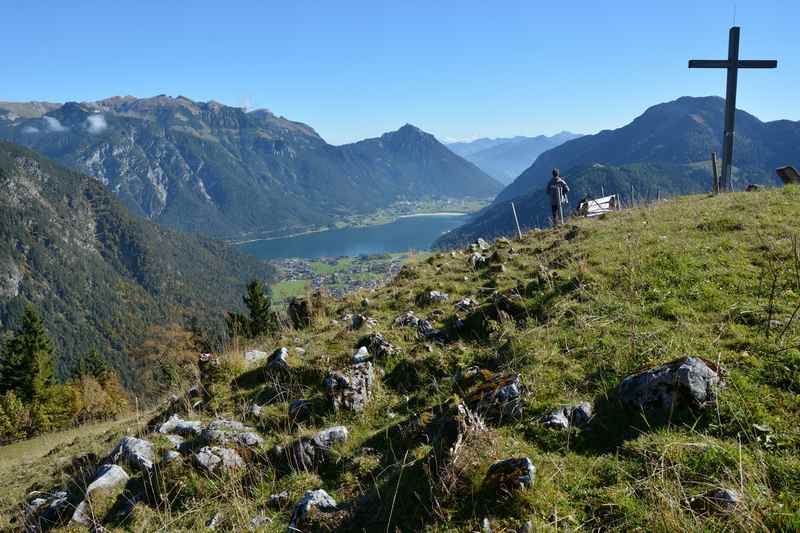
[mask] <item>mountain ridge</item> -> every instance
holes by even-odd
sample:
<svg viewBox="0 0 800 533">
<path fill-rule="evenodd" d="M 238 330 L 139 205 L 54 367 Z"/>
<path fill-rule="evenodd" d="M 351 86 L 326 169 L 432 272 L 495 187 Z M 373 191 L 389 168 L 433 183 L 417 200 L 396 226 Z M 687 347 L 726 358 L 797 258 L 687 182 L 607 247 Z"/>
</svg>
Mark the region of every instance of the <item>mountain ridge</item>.
<svg viewBox="0 0 800 533">
<path fill-rule="evenodd" d="M 637 191 L 649 190 L 653 199 L 659 190 L 662 196 L 687 194 L 709 191 L 711 182 L 710 152 L 715 151 L 720 155 L 724 109 L 724 100 L 718 97 L 682 97 L 675 100 L 652 106 L 623 127 L 577 138 L 541 154 L 533 164 L 498 195 L 492 204 L 474 216 L 471 221 L 441 237 L 434 246 L 444 248 L 468 242 L 479 237 L 487 238 L 516 233 L 509 204 L 513 200 L 518 211 L 521 226 L 526 229 L 548 225 L 549 205 L 544 189 L 553 168 L 559 168 L 571 187 L 569 210 L 584 196 L 599 197 L 603 193 L 618 194 L 627 201 L 632 187 Z M 741 189 L 750 183 L 773 185 L 781 183 L 774 174 L 775 167 L 790 164 L 800 142 L 800 123 L 784 120 L 765 122 L 742 110 L 737 110 L 737 137 L 734 149 L 733 186 Z"/>
<path fill-rule="evenodd" d="M 162 95 L 149 98 L 117 97 L 86 103 L 69 102 L 55 108 L 37 107 L 39 115 L 26 118 L 10 111 L 8 103 L 0 114 L 0 137 L 30 147 L 67 166 L 88 173 L 111 187 L 129 209 L 140 215 L 169 227 L 225 238 L 276 236 L 329 226 L 345 216 L 372 213 L 396 201 L 421 199 L 435 196 L 492 198 L 502 186 L 475 166 L 454 155 L 431 136 L 414 127 L 403 132 L 406 142 L 389 145 L 363 141 L 342 146 L 329 145 L 311 126 L 280 117 L 265 109 L 248 111 L 214 102 L 195 102 L 187 98 Z M 414 151 L 414 158 L 403 151 Z"/>
<path fill-rule="evenodd" d="M 120 372 L 126 385 L 141 392 L 149 384 L 136 382 L 143 360 L 137 360 L 131 355 L 152 338 L 151 329 L 169 326 L 183 328 L 192 316 L 208 324 L 221 322 L 224 311 L 240 309 L 245 285 L 252 279 L 270 280 L 273 268 L 225 245 L 196 235 L 183 235 L 131 215 L 105 186 L 93 178 L 64 168 L 26 148 L 0 141 L 0 233 L 0 332 L 13 331 L 28 303 L 39 309 L 56 346 L 58 375 L 66 377 L 77 360 L 96 348 Z"/>
</svg>

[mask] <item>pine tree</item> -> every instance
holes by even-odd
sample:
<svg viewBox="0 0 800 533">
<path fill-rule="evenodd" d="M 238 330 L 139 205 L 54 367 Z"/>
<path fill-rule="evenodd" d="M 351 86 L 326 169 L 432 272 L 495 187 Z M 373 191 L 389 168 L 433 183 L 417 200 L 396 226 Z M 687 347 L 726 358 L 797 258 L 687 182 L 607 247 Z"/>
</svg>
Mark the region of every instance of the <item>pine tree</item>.
<svg viewBox="0 0 800 533">
<path fill-rule="evenodd" d="M 251 336 L 255 337 L 273 332 L 276 326 L 276 320 L 274 314 L 271 309 L 271 300 L 269 296 L 265 294 L 260 280 L 252 280 L 247 287 L 247 292 L 243 299 L 249 311 L 249 328 Z"/>
<path fill-rule="evenodd" d="M 55 382 L 54 361 L 53 348 L 40 317 L 32 306 L 28 306 L 23 314 L 21 327 L 17 333 L 5 343 L 2 358 L 2 378 L 0 378 L 0 393 L 13 390 L 19 398 L 26 402 L 45 397 L 48 390 Z"/>
<path fill-rule="evenodd" d="M 102 357 L 96 349 L 92 349 L 87 355 L 82 356 L 72 371 L 72 379 L 77 380 L 85 376 L 90 376 L 98 380 L 102 380 L 110 371 L 109 365 Z"/>
</svg>

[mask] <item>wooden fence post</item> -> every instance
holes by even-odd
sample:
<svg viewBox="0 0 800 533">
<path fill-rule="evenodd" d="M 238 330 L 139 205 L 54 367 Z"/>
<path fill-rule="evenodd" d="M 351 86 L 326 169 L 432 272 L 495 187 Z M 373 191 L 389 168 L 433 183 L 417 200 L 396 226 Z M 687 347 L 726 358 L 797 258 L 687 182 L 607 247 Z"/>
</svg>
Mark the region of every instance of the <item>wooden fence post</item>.
<svg viewBox="0 0 800 533">
<path fill-rule="evenodd" d="M 711 152 L 712 171 L 713 175 L 712 178 L 712 191 L 714 195 L 719 194 L 720 190 L 719 173 L 718 175 L 717 157 L 716 152 Z"/>
</svg>

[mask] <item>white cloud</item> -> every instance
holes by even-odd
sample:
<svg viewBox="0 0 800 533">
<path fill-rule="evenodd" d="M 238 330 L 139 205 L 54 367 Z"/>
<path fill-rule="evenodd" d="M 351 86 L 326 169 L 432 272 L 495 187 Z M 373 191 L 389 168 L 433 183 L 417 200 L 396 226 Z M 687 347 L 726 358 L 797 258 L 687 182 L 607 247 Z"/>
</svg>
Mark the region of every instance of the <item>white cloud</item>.
<svg viewBox="0 0 800 533">
<path fill-rule="evenodd" d="M 94 134 L 99 133 L 103 131 L 108 127 L 105 119 L 102 114 L 96 114 L 94 115 L 90 115 L 86 120 L 86 128 L 89 133 Z"/>
<path fill-rule="evenodd" d="M 44 116 L 43 119 L 45 123 L 45 127 L 48 131 L 55 132 L 62 132 L 67 130 L 68 128 L 62 125 L 59 120 L 54 117 Z"/>
<path fill-rule="evenodd" d="M 25 134 L 34 134 L 39 132 L 40 131 L 38 128 L 31 126 L 25 126 L 21 131 Z"/>
</svg>

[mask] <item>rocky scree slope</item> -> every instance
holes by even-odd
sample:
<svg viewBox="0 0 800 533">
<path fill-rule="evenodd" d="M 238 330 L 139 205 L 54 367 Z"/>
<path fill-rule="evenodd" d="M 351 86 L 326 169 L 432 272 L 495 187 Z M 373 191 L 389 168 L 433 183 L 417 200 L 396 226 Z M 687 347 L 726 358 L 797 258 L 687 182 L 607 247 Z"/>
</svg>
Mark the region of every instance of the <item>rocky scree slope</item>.
<svg viewBox="0 0 800 533">
<path fill-rule="evenodd" d="M 182 397 L 175 397 L 134 441 L 110 434 L 106 443 L 71 463 L 70 478 L 61 473 L 38 484 L 17 512 L 17 523 L 84 524 L 143 530 L 247 529 L 269 531 L 530 531 L 556 529 L 596 531 L 665 530 L 719 531 L 794 530 L 800 525 L 800 407 L 797 388 L 800 381 L 797 220 L 800 189 L 677 199 L 551 230 L 528 232 L 521 241 L 481 242 L 407 266 L 389 286 L 334 302 L 321 295 L 294 301 L 289 310 L 296 329 L 222 353 L 199 357 L 200 382 Z M 102 499 L 91 487 L 117 480 Z M 87 500 L 97 512 L 86 514 Z"/>
</svg>

